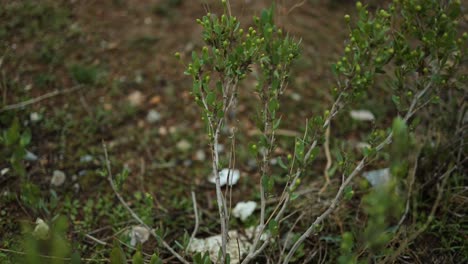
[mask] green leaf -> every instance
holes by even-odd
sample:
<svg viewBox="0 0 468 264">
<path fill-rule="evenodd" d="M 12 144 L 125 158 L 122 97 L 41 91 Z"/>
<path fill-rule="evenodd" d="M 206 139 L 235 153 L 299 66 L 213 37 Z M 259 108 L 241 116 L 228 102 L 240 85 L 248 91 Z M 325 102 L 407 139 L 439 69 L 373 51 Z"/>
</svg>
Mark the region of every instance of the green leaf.
<svg viewBox="0 0 468 264">
<path fill-rule="evenodd" d="M 118 243 L 118 242 L 114 241 L 114 246 L 110 254 L 110 263 L 113 264 L 126 264 L 127 262 L 126 256 L 124 252 Z"/>
<path fill-rule="evenodd" d="M 277 221 L 273 219 L 268 223 L 268 229 L 273 237 L 278 235 L 279 233 L 279 226 Z"/>
<path fill-rule="evenodd" d="M 11 126 L 6 132 L 4 135 L 4 139 L 7 146 L 9 145 L 13 145 L 19 138 L 19 122 L 18 118 L 15 118 Z"/>
<path fill-rule="evenodd" d="M 273 114 L 278 110 L 280 105 L 279 104 L 278 100 L 276 98 L 272 98 L 274 99 L 271 99 L 268 105 L 269 111 Z"/>
<path fill-rule="evenodd" d="M 274 180 L 272 176 L 268 176 L 264 175 L 262 177 L 262 183 L 263 187 L 267 192 L 271 192 L 274 186 Z"/>
<path fill-rule="evenodd" d="M 280 167 L 286 170 L 289 168 L 286 166 L 280 156 L 279 158 L 278 156 L 277 160 Z"/>
<path fill-rule="evenodd" d="M 208 106 L 212 106 L 214 104 L 216 97 L 214 92 L 212 91 L 208 92 L 208 93 L 206 97 L 206 101 Z"/>
<path fill-rule="evenodd" d="M 144 262 L 142 254 L 140 250 L 137 250 L 133 256 L 132 259 L 132 264 L 144 264 Z"/>
<path fill-rule="evenodd" d="M 80 254 L 76 251 L 71 255 L 71 258 L 70 263 L 73 264 L 81 264 L 81 258 Z"/>
<path fill-rule="evenodd" d="M 20 141 L 20 145 L 24 147 L 26 147 L 31 141 L 31 133 L 29 129 L 25 130 L 21 136 Z"/>
<path fill-rule="evenodd" d="M 351 186 L 347 186 L 344 191 L 344 198 L 345 200 L 349 200 L 353 197 L 354 193 L 354 192 Z"/>
<path fill-rule="evenodd" d="M 393 102 L 397 107 L 397 109 L 400 105 L 400 97 L 395 95 L 391 95 L 393 96 L 391 97 Z"/>
<path fill-rule="evenodd" d="M 151 256 L 150 263 L 151 264 L 163 264 L 163 262 L 159 256 L 155 253 Z"/>
<path fill-rule="evenodd" d="M 274 130 L 278 129 L 278 128 L 280 125 L 281 121 L 281 117 L 279 118 L 278 119 L 274 121 L 273 128 Z"/>
</svg>

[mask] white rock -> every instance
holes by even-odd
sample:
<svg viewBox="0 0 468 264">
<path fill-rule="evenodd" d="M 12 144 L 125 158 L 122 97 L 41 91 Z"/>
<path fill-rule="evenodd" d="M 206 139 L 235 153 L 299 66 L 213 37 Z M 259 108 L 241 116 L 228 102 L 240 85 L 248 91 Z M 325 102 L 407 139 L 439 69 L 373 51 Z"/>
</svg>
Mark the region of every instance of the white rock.
<svg viewBox="0 0 468 264">
<path fill-rule="evenodd" d="M 151 124 L 159 122 L 161 119 L 161 114 L 157 111 L 153 109 L 149 111 L 146 117 L 146 121 Z"/>
<path fill-rule="evenodd" d="M 52 179 L 51 180 L 51 184 L 57 187 L 62 185 L 65 181 L 66 180 L 66 176 L 65 173 L 59 170 L 55 170 L 53 173 Z"/>
<path fill-rule="evenodd" d="M 350 113 L 351 118 L 355 120 L 362 121 L 374 121 L 375 119 L 375 115 L 374 117 L 373 113 L 368 110 L 351 110 Z"/>
<path fill-rule="evenodd" d="M 237 203 L 232 212 L 234 217 L 239 218 L 240 218 L 241 221 L 245 221 L 255 210 L 257 205 L 257 203 L 253 201 L 248 201 L 246 202 L 241 202 Z"/>
<path fill-rule="evenodd" d="M 79 192 L 80 188 L 80 187 L 79 183 L 75 183 L 73 186 L 74 191 L 77 193 Z"/>
<path fill-rule="evenodd" d="M 30 113 L 30 120 L 33 122 L 37 122 L 41 120 L 41 118 L 40 114 L 37 113 L 37 112 L 34 112 Z"/>
<path fill-rule="evenodd" d="M 6 175 L 10 170 L 9 168 L 3 168 L 2 170 L 1 168 L 0 175 L 2 176 Z"/>
<path fill-rule="evenodd" d="M 37 155 L 36 155 L 33 153 L 29 151 L 26 151 L 26 154 L 24 158 L 27 161 L 36 161 L 38 159 Z"/>
<path fill-rule="evenodd" d="M 180 141 L 179 141 L 176 146 L 178 150 L 183 151 L 181 152 L 185 152 L 188 151 L 191 147 L 191 143 L 184 139 Z"/>
<path fill-rule="evenodd" d="M 201 150 L 197 150 L 195 154 L 195 159 L 199 161 L 203 161 L 206 160 L 206 155 L 204 151 L 200 149 Z"/>
<path fill-rule="evenodd" d="M 271 163 L 269 164 L 274 166 L 278 164 L 278 159 L 276 158 L 271 158 L 269 163 Z"/>
<path fill-rule="evenodd" d="M 217 144 L 217 149 L 218 153 L 220 153 L 224 151 L 225 149 L 224 145 L 222 144 Z"/>
<path fill-rule="evenodd" d="M 164 136 L 168 134 L 168 131 L 166 127 L 162 126 L 161 126 L 158 131 L 161 136 Z"/>
<path fill-rule="evenodd" d="M 370 184 L 374 187 L 384 186 L 386 184 L 391 180 L 391 176 L 389 168 L 385 168 L 383 169 L 376 170 L 365 172 L 364 171 L 363 176 L 368 180 Z"/>
<path fill-rule="evenodd" d="M 145 99 L 145 97 L 142 92 L 138 91 L 135 91 L 130 94 L 127 98 L 130 104 L 130 105 L 134 106 L 138 106 L 142 104 Z"/>
<path fill-rule="evenodd" d="M 132 229 L 129 234 L 131 240 L 130 242 L 131 246 L 136 246 L 138 242 L 142 244 L 148 240 L 150 233 L 150 231 L 146 228 L 142 226 L 133 226 Z"/>
<path fill-rule="evenodd" d="M 34 237 L 38 239 L 45 240 L 48 238 L 49 234 L 49 227 L 42 219 L 38 218 L 36 220 L 36 225 L 32 233 Z"/>
<path fill-rule="evenodd" d="M 83 163 L 87 163 L 93 161 L 93 159 L 94 159 L 92 155 L 85 155 L 80 157 L 80 162 Z"/>
<path fill-rule="evenodd" d="M 151 17 L 146 17 L 144 20 L 144 24 L 146 25 L 150 25 L 152 22 L 152 21 Z"/>
<path fill-rule="evenodd" d="M 246 237 L 240 235 L 239 231 L 229 231 L 228 234 L 229 238 L 230 238 L 227 244 L 226 250 L 230 257 L 232 264 L 236 263 L 240 263 L 241 258 L 247 254 L 249 250 L 252 245 L 251 244 Z M 199 239 L 195 238 L 190 244 L 188 250 L 191 252 L 198 252 L 203 253 L 208 251 L 210 255 L 210 258 L 213 263 L 218 263 L 218 253 L 221 246 L 222 240 L 221 234 L 203 239 Z"/>
<path fill-rule="evenodd" d="M 295 101 L 300 101 L 302 97 L 301 96 L 300 94 L 296 93 L 291 93 L 290 97 Z"/>
<path fill-rule="evenodd" d="M 220 185 L 223 186 L 227 184 L 228 184 L 228 177 L 229 179 L 229 186 L 235 185 L 238 181 L 240 177 L 240 172 L 241 171 L 237 170 L 224 169 L 219 172 L 220 181 Z M 216 178 L 213 174 L 209 179 L 210 182 L 215 184 L 216 182 Z"/>
</svg>

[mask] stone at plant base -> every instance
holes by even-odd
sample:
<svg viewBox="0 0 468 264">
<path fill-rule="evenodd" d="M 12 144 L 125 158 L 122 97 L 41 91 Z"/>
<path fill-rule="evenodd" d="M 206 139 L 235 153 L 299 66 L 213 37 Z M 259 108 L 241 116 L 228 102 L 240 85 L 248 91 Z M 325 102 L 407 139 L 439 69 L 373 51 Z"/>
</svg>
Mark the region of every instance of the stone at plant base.
<svg viewBox="0 0 468 264">
<path fill-rule="evenodd" d="M 350 113 L 351 118 L 358 121 L 374 121 L 375 119 L 375 115 L 374 117 L 373 113 L 368 110 L 351 110 Z"/>
<path fill-rule="evenodd" d="M 133 226 L 132 229 L 129 234 L 131 240 L 130 242 L 131 246 L 136 246 L 138 242 L 139 243 L 143 244 L 145 242 L 149 239 L 149 235 L 150 233 L 148 229 L 142 226 Z"/>
<path fill-rule="evenodd" d="M 188 151 L 191 147 L 191 146 L 190 142 L 184 139 L 180 141 L 179 141 L 176 146 L 178 150 L 183 151 L 181 152 L 185 152 Z"/>
<path fill-rule="evenodd" d="M 51 184 L 57 187 L 62 185 L 65 181 L 66 180 L 66 176 L 65 173 L 59 170 L 55 170 L 53 173 L 52 179 L 51 180 Z"/>
<path fill-rule="evenodd" d="M 146 121 L 151 124 L 159 122 L 161 119 L 161 114 L 157 111 L 153 109 L 149 111 L 146 117 Z"/>
<path fill-rule="evenodd" d="M 222 186 L 226 186 L 224 185 L 228 184 L 228 176 L 229 178 L 229 186 L 235 185 L 238 181 L 240 177 L 240 172 L 241 171 L 237 170 L 224 169 L 219 172 L 220 181 L 220 185 Z M 216 178 L 213 174 L 209 179 L 210 182 L 215 184 L 216 182 Z"/>
<path fill-rule="evenodd" d="M 240 263 L 241 257 L 246 255 L 252 244 L 248 241 L 247 237 L 243 236 L 237 231 L 229 231 L 228 234 L 229 238 L 230 238 L 227 244 L 227 252 L 230 256 L 231 264 Z M 203 239 L 194 238 L 191 242 L 188 249 L 189 252 L 199 252 L 203 254 L 208 251 L 210 255 L 210 258 L 213 263 L 217 263 L 218 255 L 222 240 L 221 234 Z"/>
<path fill-rule="evenodd" d="M 391 178 L 391 176 L 389 168 L 385 168 L 383 169 L 376 170 L 365 172 L 364 171 L 363 175 L 369 182 L 373 187 L 376 187 L 383 186 L 389 182 Z"/>
<path fill-rule="evenodd" d="M 49 227 L 42 219 L 38 218 L 36 220 L 36 225 L 33 231 L 32 235 L 37 239 L 44 240 L 48 239 L 49 235 Z"/>
<path fill-rule="evenodd" d="M 252 201 L 248 201 L 246 202 L 241 202 L 237 203 L 232 212 L 234 217 L 238 218 L 243 222 L 255 211 L 257 204 L 256 202 Z"/>
</svg>

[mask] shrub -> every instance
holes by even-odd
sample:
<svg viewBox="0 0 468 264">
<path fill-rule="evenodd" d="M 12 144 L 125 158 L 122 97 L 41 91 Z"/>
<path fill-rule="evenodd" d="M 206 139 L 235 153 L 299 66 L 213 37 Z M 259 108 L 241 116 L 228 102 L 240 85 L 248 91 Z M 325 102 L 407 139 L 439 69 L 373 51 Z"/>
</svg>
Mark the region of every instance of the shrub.
<svg viewBox="0 0 468 264">
<path fill-rule="evenodd" d="M 337 207 L 343 196 L 352 197 L 351 181 L 363 168 L 374 160 L 390 154 L 390 169 L 393 179 L 385 188 L 368 194 L 364 199 L 369 217 L 364 236 L 370 256 L 376 255 L 387 246 L 394 234 L 387 231 L 390 222 L 403 214 L 404 200 L 395 193 L 408 175 L 409 135 L 408 124 L 420 109 L 440 100 L 447 90 L 460 86 L 460 78 L 457 72 L 467 40 L 466 32 L 461 39 L 457 32 L 457 20 L 460 15 L 460 1 L 396 1 L 384 9 L 379 9 L 372 15 L 360 1 L 356 5 L 358 12 L 355 26 L 351 26 L 351 16 L 347 15 L 343 18 L 349 24 L 350 36 L 341 59 L 331 68 L 337 79 L 337 86 L 332 89 L 335 101 L 331 108 L 322 115 L 316 115 L 311 118 L 303 137 L 297 138 L 288 164 L 284 165 L 288 178 L 279 204 L 268 210 L 272 214 L 266 215 L 265 193 L 271 190 L 273 180 L 269 168 L 270 155 L 275 148 L 275 130 L 281 125 L 276 113 L 281 104 L 280 97 L 286 86 L 291 63 L 298 55 L 298 44 L 274 25 L 272 8 L 263 12 L 260 18 L 254 17 L 254 26 L 244 32 L 235 17 L 231 16 L 229 5 L 224 1 L 224 14 L 220 17 L 210 14 L 197 21 L 203 28 L 203 38 L 206 44 L 200 53 L 194 52 L 186 73 L 193 78 L 192 94 L 202 110 L 202 118 L 206 124 L 213 160 L 212 169 L 216 179 L 216 191 L 223 239 L 220 254 L 222 264 L 229 258 L 226 251 L 229 214 L 219 181 L 220 160 L 217 148 L 222 129 L 229 117 L 229 111 L 235 111 L 238 88 L 254 64 L 259 66 L 256 89 L 250 91 L 259 95 L 259 125 L 262 135 L 258 142 L 248 146 L 259 157 L 261 180 L 259 186 L 261 201 L 259 231 L 248 254 L 242 263 L 247 263 L 257 257 L 270 242 L 268 238 L 262 242 L 258 241 L 261 235 L 274 236 L 280 231 L 279 222 L 294 196 L 303 174 L 317 155 L 319 145 L 323 143 L 322 137 L 334 118 L 352 102 L 361 101 L 371 88 L 385 79 L 391 89 L 390 95 L 398 113 L 395 118 L 393 128 L 372 134 L 370 138 L 371 146 L 365 148 L 363 158 L 356 164 L 353 160 L 339 159 L 339 169 L 343 174 L 343 181 L 330 205 L 302 234 L 287 253 L 279 258 L 285 263 L 290 262 L 298 249 L 310 235 L 319 231 L 323 222 Z M 359 258 L 352 254 L 351 238 L 344 238 L 342 262 L 354 262 Z M 229 168 L 233 169 L 229 160 Z"/>
</svg>

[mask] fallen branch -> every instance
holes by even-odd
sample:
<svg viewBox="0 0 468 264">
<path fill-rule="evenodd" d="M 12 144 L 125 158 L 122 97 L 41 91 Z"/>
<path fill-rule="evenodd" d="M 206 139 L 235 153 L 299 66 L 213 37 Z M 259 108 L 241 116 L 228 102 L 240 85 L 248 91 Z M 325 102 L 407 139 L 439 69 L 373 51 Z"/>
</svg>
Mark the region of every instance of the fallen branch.
<svg viewBox="0 0 468 264">
<path fill-rule="evenodd" d="M 22 108 L 23 108 L 29 105 L 34 104 L 58 95 L 63 94 L 70 93 L 82 88 L 82 85 L 78 85 L 71 88 L 63 90 L 56 90 L 52 92 L 48 93 L 45 94 L 35 98 L 21 102 L 15 104 L 7 105 L 0 109 L 0 113 L 1 112 Z"/>
</svg>

